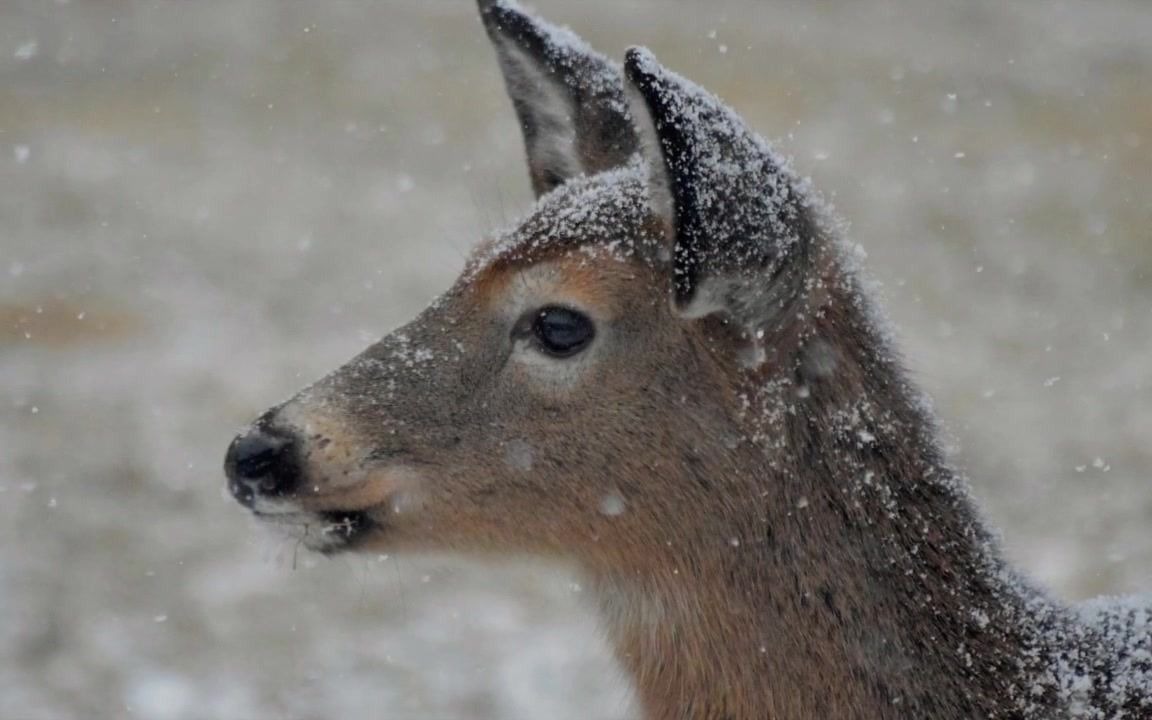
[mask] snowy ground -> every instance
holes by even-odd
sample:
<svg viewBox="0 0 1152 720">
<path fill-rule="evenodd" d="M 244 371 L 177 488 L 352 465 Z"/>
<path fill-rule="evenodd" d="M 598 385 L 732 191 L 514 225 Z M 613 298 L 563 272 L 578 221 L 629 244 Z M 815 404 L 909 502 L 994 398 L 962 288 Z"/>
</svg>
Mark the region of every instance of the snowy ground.
<svg viewBox="0 0 1152 720">
<path fill-rule="evenodd" d="M 630 718 L 627 694 L 582 603 L 578 580 L 560 568 L 476 566 L 449 559 L 383 558 L 319 560 L 267 542 L 222 490 L 220 464 L 227 441 L 243 422 L 415 312 L 456 274 L 472 241 L 528 207 L 517 128 L 471 2 L 15 2 L 0 3 L 0 717 L 20 720 L 135 716 L 160 720 L 299 718 Z M 539 1 L 540 7 L 609 52 L 646 43 L 668 64 L 716 90 L 794 156 L 849 220 L 885 293 L 914 373 L 935 397 L 961 462 L 1014 559 L 1065 597 L 1152 590 L 1152 87 L 1152 8 L 1146 2 L 675 2 L 664 0 Z"/>
</svg>

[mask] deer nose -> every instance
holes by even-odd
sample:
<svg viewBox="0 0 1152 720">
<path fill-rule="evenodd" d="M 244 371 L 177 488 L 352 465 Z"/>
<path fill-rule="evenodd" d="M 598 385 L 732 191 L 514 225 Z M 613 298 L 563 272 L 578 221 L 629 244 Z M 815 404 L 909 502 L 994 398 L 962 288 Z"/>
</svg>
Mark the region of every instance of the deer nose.
<svg viewBox="0 0 1152 720">
<path fill-rule="evenodd" d="M 225 468 L 230 492 L 242 505 L 252 508 L 258 495 L 275 496 L 287 494 L 296 484 L 298 469 L 294 460 L 294 437 L 287 432 L 259 423 L 248 431 L 237 436 L 230 445 L 226 453 Z"/>
</svg>

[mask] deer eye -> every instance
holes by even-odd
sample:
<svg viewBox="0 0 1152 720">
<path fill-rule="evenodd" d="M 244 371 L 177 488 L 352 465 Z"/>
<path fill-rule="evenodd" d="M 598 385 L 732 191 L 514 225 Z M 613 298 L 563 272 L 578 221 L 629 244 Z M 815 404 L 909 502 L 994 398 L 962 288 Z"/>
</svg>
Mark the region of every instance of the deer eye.
<svg viewBox="0 0 1152 720">
<path fill-rule="evenodd" d="M 570 357 L 586 348 L 594 337 L 595 329 L 591 319 L 578 311 L 562 306 L 546 306 L 537 312 L 532 321 L 531 332 L 538 349 L 549 356 L 560 358 Z"/>
</svg>

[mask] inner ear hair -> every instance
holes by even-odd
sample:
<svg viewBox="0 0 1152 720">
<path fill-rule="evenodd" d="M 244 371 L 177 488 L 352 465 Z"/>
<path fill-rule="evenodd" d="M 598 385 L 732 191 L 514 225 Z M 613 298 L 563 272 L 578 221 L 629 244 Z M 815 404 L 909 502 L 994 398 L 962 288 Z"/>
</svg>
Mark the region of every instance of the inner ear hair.
<svg viewBox="0 0 1152 720">
<path fill-rule="evenodd" d="M 509 0 L 478 0 L 482 18 L 497 55 L 523 133 L 533 188 L 538 196 L 579 175 L 598 172 L 623 165 L 635 151 L 635 141 L 624 98 L 621 67 L 595 51 L 568 29 L 555 26 L 525 12 Z"/>
<path fill-rule="evenodd" d="M 531 178 L 537 195 L 542 195 L 571 178 L 578 176 L 584 172 L 579 155 L 576 133 L 575 111 L 570 93 L 557 82 L 553 73 L 521 48 L 505 39 L 496 41 L 507 88 L 520 122 L 525 144 Z"/>
<path fill-rule="evenodd" d="M 630 114 L 636 133 L 640 151 L 647 167 L 647 185 L 651 207 L 654 213 L 668 229 L 670 239 L 675 225 L 675 210 L 669 173 L 663 158 L 660 139 L 649 106 L 640 92 L 632 82 L 627 82 L 625 89 Z"/>
</svg>

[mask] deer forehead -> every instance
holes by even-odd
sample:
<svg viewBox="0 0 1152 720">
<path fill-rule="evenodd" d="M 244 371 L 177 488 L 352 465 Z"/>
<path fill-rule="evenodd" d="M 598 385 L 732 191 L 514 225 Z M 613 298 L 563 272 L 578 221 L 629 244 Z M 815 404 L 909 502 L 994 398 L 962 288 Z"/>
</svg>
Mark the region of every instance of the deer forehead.
<svg viewBox="0 0 1152 720">
<path fill-rule="evenodd" d="M 469 262 L 461 283 L 476 290 L 481 302 L 495 309 L 509 310 L 534 302 L 565 299 L 612 311 L 614 302 L 635 286 L 634 277 L 668 261 L 664 228 L 650 210 L 643 166 L 637 160 L 617 169 L 573 179 L 541 198 L 533 211 L 515 230 L 478 247 Z"/>
<path fill-rule="evenodd" d="M 629 256 L 606 247 L 584 246 L 558 256 L 543 258 L 533 262 L 494 262 L 478 274 L 473 282 L 476 301 L 490 312 L 509 321 L 514 321 L 525 312 L 549 304 L 569 305 L 582 309 L 604 322 L 619 317 L 642 289 L 644 270 Z"/>
</svg>

